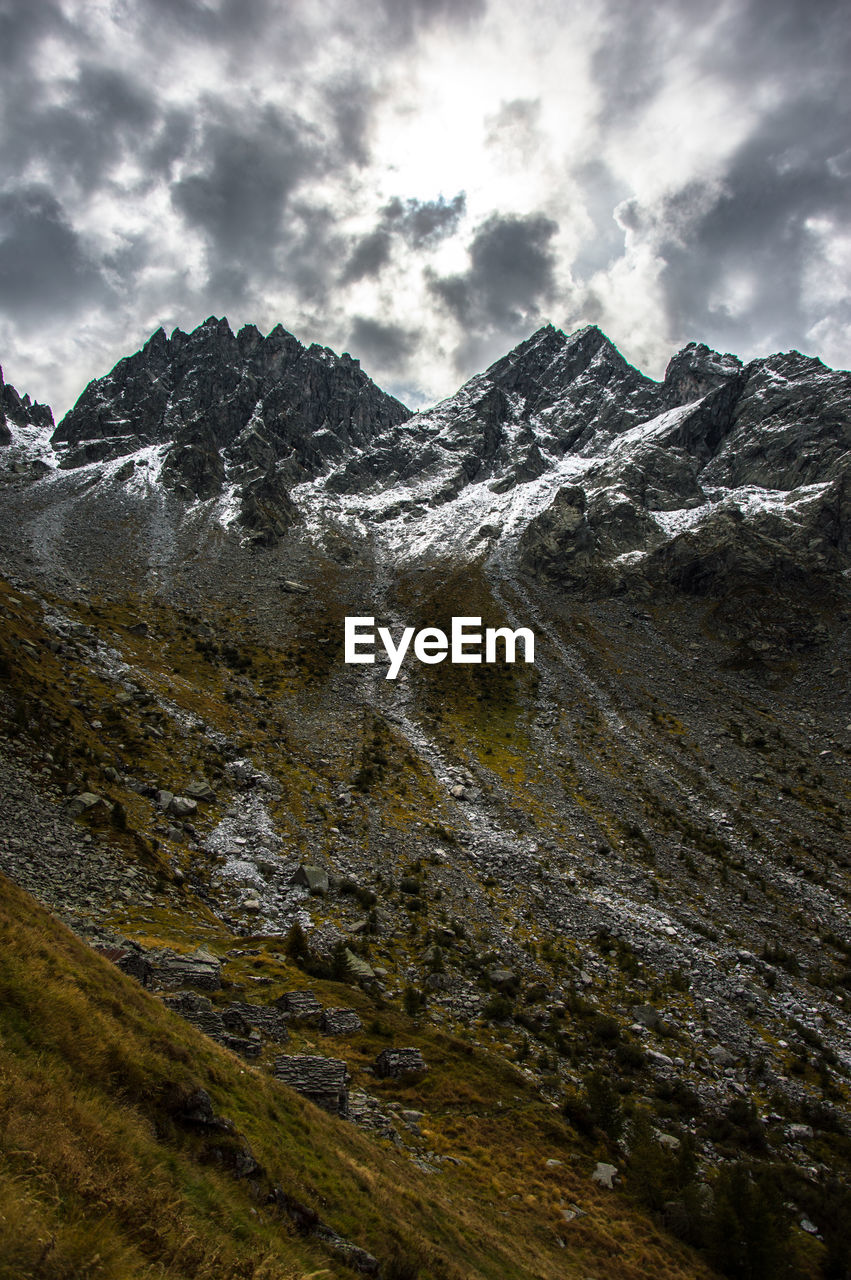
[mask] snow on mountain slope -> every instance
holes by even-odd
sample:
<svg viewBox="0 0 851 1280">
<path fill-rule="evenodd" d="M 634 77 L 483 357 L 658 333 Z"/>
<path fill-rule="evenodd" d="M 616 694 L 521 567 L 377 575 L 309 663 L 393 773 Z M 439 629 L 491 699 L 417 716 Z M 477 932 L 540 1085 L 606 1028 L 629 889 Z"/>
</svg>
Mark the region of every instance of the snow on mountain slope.
<svg viewBox="0 0 851 1280">
<path fill-rule="evenodd" d="M 143 349 L 88 387 L 48 442 L 49 411 L 29 405 L 6 432 L 5 461 L 28 491 L 28 509 L 74 510 L 77 521 L 99 500 L 148 522 L 153 502 L 160 522 L 185 523 L 270 549 L 286 541 L 320 546 L 363 543 L 394 562 L 515 556 L 525 571 L 572 588 L 606 591 L 628 589 L 646 576 L 708 591 L 715 579 L 755 568 L 754 556 L 784 573 L 792 562 L 806 572 L 841 573 L 848 553 L 851 377 L 793 351 L 747 364 L 692 343 L 674 357 L 661 384 L 635 371 L 594 325 L 568 336 L 548 325 L 438 405 L 414 415 L 373 385 L 354 360 L 317 346 L 306 349 L 279 326 L 265 338 L 250 325 L 234 335 L 225 321 L 211 318 L 191 334 L 156 332 Z"/>
</svg>

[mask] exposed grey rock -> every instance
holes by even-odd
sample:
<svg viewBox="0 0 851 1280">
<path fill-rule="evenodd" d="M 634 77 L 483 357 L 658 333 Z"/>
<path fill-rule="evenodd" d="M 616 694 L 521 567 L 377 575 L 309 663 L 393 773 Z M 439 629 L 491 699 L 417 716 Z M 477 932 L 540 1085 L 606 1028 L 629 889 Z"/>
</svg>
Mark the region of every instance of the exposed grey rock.
<svg viewBox="0 0 851 1280">
<path fill-rule="evenodd" d="M 658 1012 L 655 1007 L 649 1004 L 633 1006 L 631 1012 L 635 1022 L 646 1028 L 653 1030 L 659 1029 L 663 1022 L 662 1016 Z"/>
<path fill-rule="evenodd" d="M 197 802 L 200 801 L 209 803 L 215 801 L 215 792 L 208 782 L 204 779 L 194 779 L 184 789 L 184 795 L 190 799 Z"/>
<path fill-rule="evenodd" d="M 73 798 L 68 805 L 69 816 L 76 817 L 93 809 L 103 804 L 103 798 L 95 793 L 89 792 L 82 792 Z"/>
<path fill-rule="evenodd" d="M 401 1139 L 393 1118 L 379 1099 L 362 1091 L 352 1090 L 349 1097 L 349 1119 L 358 1126 L 389 1140 L 397 1146 L 401 1145 Z"/>
<path fill-rule="evenodd" d="M 366 444 L 379 431 L 411 416 L 399 402 L 379 390 L 353 361 L 341 359 L 316 344 L 307 349 L 279 326 L 264 338 L 254 326 L 246 326 L 234 336 L 226 321 L 211 317 L 192 333 L 157 331 L 140 352 L 119 362 L 107 376 L 92 382 L 53 433 L 54 446 L 71 446 L 63 461 L 72 468 L 92 459 L 87 453 L 116 456 L 149 443 L 169 443 L 162 474 L 165 482 L 186 499 L 208 499 L 222 492 L 227 460 L 241 480 L 240 522 L 267 546 L 281 536 L 297 516 L 287 490 L 354 446 Z"/>
<path fill-rule="evenodd" d="M 375 973 L 372 967 L 368 962 L 348 948 L 345 948 L 344 955 L 349 972 L 357 981 L 369 982 L 375 978 Z"/>
<path fill-rule="evenodd" d="M 10 444 L 12 437 L 8 424 L 9 420 L 16 424 L 41 428 L 46 430 L 53 428 L 53 416 L 49 407 L 32 401 L 27 394 L 19 395 L 14 386 L 5 382 L 3 375 L 2 367 L 0 367 L 0 446 Z"/>
<path fill-rule="evenodd" d="M 186 796 L 174 796 L 169 803 L 168 808 L 168 812 L 179 818 L 185 818 L 195 814 L 197 811 L 197 801 Z"/>
<path fill-rule="evenodd" d="M 317 1231 L 317 1238 L 322 1240 L 328 1250 L 336 1257 L 353 1270 L 364 1275 L 377 1276 L 380 1270 L 380 1263 L 375 1257 L 363 1249 L 326 1228 Z"/>
<path fill-rule="evenodd" d="M 513 970 L 499 967 L 488 971 L 487 976 L 490 983 L 500 991 L 509 991 L 516 987 L 517 983 L 517 976 Z"/>
<path fill-rule="evenodd" d="M 672 1057 L 664 1053 L 650 1049 L 645 1051 L 646 1060 L 652 1065 L 661 1068 L 669 1068 L 674 1065 Z"/>
<path fill-rule="evenodd" d="M 171 1111 L 175 1120 L 187 1125 L 207 1130 L 232 1131 L 233 1127 L 231 1123 L 215 1114 L 212 1101 L 207 1091 L 199 1087 L 192 1091 L 187 1095 L 179 1095 Z"/>
<path fill-rule="evenodd" d="M 328 873 L 323 869 L 316 866 L 301 864 L 293 875 L 290 883 L 306 887 L 311 894 L 326 895 L 329 889 L 329 880 Z"/>
<path fill-rule="evenodd" d="M 603 1162 L 598 1162 L 591 1176 L 591 1180 L 603 1187 L 610 1190 L 614 1188 L 614 1180 L 619 1176 L 617 1168 L 610 1164 Z"/>
</svg>

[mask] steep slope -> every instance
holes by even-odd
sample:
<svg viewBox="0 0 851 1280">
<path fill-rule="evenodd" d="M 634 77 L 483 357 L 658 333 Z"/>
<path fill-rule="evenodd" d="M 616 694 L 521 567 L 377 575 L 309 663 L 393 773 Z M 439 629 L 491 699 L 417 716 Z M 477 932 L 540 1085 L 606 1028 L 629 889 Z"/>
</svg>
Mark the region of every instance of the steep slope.
<svg viewBox="0 0 851 1280">
<path fill-rule="evenodd" d="M 793 1277 L 847 1274 L 841 1224 L 849 1180 L 849 935 L 848 470 L 849 376 L 793 353 L 747 364 L 691 344 L 673 359 L 662 384 L 641 377 L 594 327 L 569 336 L 547 327 L 435 408 L 410 417 L 332 355 L 231 333 L 218 322 L 132 359 L 89 390 L 48 447 L 44 435 L 17 470 L 1 465 L 3 724 L 57 814 L 20 839 L 13 806 L 1 865 L 88 936 L 190 949 L 208 937 L 220 952 L 259 948 L 259 976 L 314 985 L 344 975 L 366 1026 L 394 1026 L 430 1059 L 452 1040 L 452 1070 L 408 1083 L 393 1099 L 448 1141 L 411 1156 L 455 1155 L 454 1134 L 474 1163 L 499 1166 L 500 1197 L 520 1196 L 549 1140 L 536 1121 L 521 1152 L 496 1122 L 512 1101 L 515 1069 L 546 1114 L 565 1118 L 580 1181 L 556 1202 L 562 1262 L 596 1270 L 603 1236 L 574 1258 L 570 1248 L 594 1223 L 573 1214 L 597 1157 L 617 1165 L 628 1193 L 728 1275 L 776 1276 L 781 1242 Z M 459 614 L 536 631 L 536 664 L 425 667 L 410 658 L 391 682 L 385 661 L 358 668 L 342 662 L 343 617 L 356 613 L 390 626 L 443 626 Z M 273 455 L 263 474 L 275 527 L 248 528 L 245 413 L 260 402 Z M 222 490 L 198 495 L 164 461 L 185 449 L 210 453 Z M 461 1067 L 469 1047 L 488 1054 L 470 1101 Z M 341 1050 L 365 1093 L 376 1093 L 359 1044 Z M 458 1087 L 469 1102 L 463 1138 L 449 1096 Z M 611 1265 L 624 1275 L 637 1260 L 626 1245 Z M 101 446 L 129 452 L 85 461 Z M 295 1047 L 322 1049 L 313 1031 Z"/>
<path fill-rule="evenodd" d="M 576 1140 L 520 1072 L 493 1055 L 433 1030 L 413 1029 L 431 1064 L 427 1142 L 405 1109 L 413 1102 L 411 1085 L 402 1080 L 370 1083 L 405 1139 L 385 1120 L 396 1141 L 331 1115 L 213 1042 L 72 934 L 0 874 L 0 1069 L 4 1083 L 0 1107 L 0 1275 L 6 1280 L 173 1278 L 283 1280 L 310 1275 L 510 1279 L 580 1276 L 602 1251 L 618 1257 L 618 1274 L 638 1280 L 649 1269 L 666 1280 L 709 1275 L 692 1252 L 674 1245 L 648 1224 L 625 1197 L 607 1195 L 569 1166 L 574 1161 L 593 1168 L 594 1146 Z M 262 979 L 277 992 L 292 985 L 295 970 L 267 939 L 252 949 L 226 951 L 227 937 L 207 930 L 206 941 L 227 964 L 229 994 Z M 344 1045 L 358 1079 L 370 1079 L 365 1063 L 406 1018 L 383 1012 L 381 1028 Z M 567 1255 L 557 1233 L 568 1226 L 561 1206 L 579 1195 L 586 1206 Z M 341 984 L 312 982 L 321 999 L 351 998 Z M 506 1108 L 506 1116 L 488 1115 L 486 1097 Z"/>
</svg>

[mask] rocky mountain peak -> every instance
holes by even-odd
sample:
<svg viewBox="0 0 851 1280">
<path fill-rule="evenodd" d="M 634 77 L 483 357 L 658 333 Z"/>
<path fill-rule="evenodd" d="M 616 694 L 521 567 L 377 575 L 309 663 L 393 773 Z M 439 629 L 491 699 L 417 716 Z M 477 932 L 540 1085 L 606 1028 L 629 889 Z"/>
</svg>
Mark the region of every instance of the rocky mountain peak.
<svg viewBox="0 0 851 1280">
<path fill-rule="evenodd" d="M 92 381 L 54 432 L 53 444 L 65 448 L 60 465 L 66 469 L 133 454 L 152 444 L 169 444 L 162 471 L 167 484 L 190 497 L 208 498 L 222 491 L 231 470 L 238 471 L 241 483 L 263 481 L 267 486 L 283 466 L 282 484 L 306 479 L 351 448 L 411 416 L 403 404 L 378 389 L 350 356 L 341 357 L 316 343 L 307 348 L 278 324 L 265 338 L 253 324 L 234 334 L 225 318 L 210 317 L 190 334 L 176 328 L 168 338 L 160 327 L 136 354 L 120 361 L 107 376 Z"/>
<path fill-rule="evenodd" d="M 5 383 L 2 367 L 0 367 L 0 445 L 8 445 L 12 439 L 9 421 L 17 425 L 49 429 L 53 427 L 53 415 L 48 406 L 32 400 L 28 394 L 21 396 L 13 385 Z"/>
<path fill-rule="evenodd" d="M 667 402 L 672 405 L 683 405 L 699 399 L 710 391 L 727 383 L 741 374 L 743 368 L 742 361 L 733 354 L 720 354 L 702 343 L 690 342 L 673 357 L 667 366 L 663 386 Z"/>
<path fill-rule="evenodd" d="M 489 368 L 484 376 L 507 391 L 540 399 L 542 392 L 552 399 L 592 365 L 596 361 L 600 368 L 610 365 L 622 371 L 630 368 L 607 337 L 596 325 L 586 326 L 568 335 L 548 323 Z"/>
</svg>

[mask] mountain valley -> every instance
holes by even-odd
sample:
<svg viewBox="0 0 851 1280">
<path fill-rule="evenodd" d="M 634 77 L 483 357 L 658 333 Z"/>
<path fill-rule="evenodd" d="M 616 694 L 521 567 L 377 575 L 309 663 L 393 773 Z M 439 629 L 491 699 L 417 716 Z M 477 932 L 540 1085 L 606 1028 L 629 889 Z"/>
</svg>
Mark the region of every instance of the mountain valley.
<svg viewBox="0 0 851 1280">
<path fill-rule="evenodd" d="M 693 342 L 674 357 L 661 384 L 635 371 L 598 329 L 541 329 L 447 400 L 416 414 L 380 390 L 348 355 L 212 318 L 191 334 L 162 332 L 87 388 L 62 422 L 0 380 L 0 860 L 5 900 L 1 1051 L 9 1081 L 43 1070 L 43 1090 L 105 1108 L 97 1164 L 133 1120 L 134 1182 L 167 1169 L 175 1224 L 142 1230 L 153 1210 L 51 1163 L 46 1129 L 3 1103 L 8 1160 L 1 1184 L 16 1276 L 260 1276 L 375 1274 L 385 1277 L 849 1276 L 851 1000 L 848 624 L 851 608 L 851 376 L 793 351 L 747 363 Z M 449 630 L 457 616 L 535 632 L 535 663 L 387 667 L 343 662 L 344 618 Z M 90 1081 L 62 992 L 93 1028 Z M 99 1215 L 109 1218 L 112 1246 L 96 1262 Z M 80 1162 L 90 1116 L 66 1140 Z M 338 1105 L 312 1084 L 336 1071 Z"/>
</svg>

